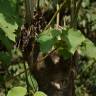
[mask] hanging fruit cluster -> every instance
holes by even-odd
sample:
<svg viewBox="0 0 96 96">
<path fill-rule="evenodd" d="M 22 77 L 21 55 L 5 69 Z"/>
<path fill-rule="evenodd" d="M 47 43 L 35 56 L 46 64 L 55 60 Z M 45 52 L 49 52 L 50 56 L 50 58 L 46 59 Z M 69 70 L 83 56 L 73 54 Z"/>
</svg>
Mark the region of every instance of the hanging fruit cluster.
<svg viewBox="0 0 96 96">
<path fill-rule="evenodd" d="M 21 28 L 21 34 L 18 44 L 20 48 L 22 51 L 23 52 L 28 48 L 26 47 L 30 47 L 31 49 L 32 45 L 32 41 L 34 41 L 35 37 L 38 36 L 39 33 L 42 32 L 47 23 L 47 21 L 46 21 L 44 16 L 41 10 L 42 9 L 37 9 L 39 10 L 34 11 L 31 24 L 30 25 L 26 23 L 27 24 L 24 24 Z"/>
</svg>

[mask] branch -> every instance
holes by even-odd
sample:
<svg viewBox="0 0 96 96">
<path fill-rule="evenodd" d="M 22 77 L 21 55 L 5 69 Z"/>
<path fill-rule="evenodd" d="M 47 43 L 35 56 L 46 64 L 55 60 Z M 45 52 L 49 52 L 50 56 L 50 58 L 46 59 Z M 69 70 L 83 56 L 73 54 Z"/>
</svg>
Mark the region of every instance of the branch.
<svg viewBox="0 0 96 96">
<path fill-rule="evenodd" d="M 59 25 L 60 14 L 58 11 L 57 18 L 57 29 Z M 57 3 L 57 10 L 59 10 L 59 3 Z"/>
<path fill-rule="evenodd" d="M 46 55 L 36 62 L 37 63 L 39 63 L 46 59 L 47 57 L 55 51 L 58 49 L 56 48 L 50 52 Z M 13 76 L 6 81 L 10 81 L 14 79 L 18 76 L 19 76 L 27 71 L 29 71 L 30 68 L 26 68 L 26 70 L 25 70 L 14 76 Z"/>
<path fill-rule="evenodd" d="M 39 60 L 36 62 L 38 63 L 42 62 L 44 60 L 51 54 L 58 49 L 56 48 L 50 52 L 43 57 Z"/>
<path fill-rule="evenodd" d="M 50 25 L 57 15 L 58 13 L 62 8 L 65 3 L 66 0 L 64 0 L 64 1 L 60 6 L 59 10 L 56 11 L 51 19 L 47 25 L 44 30 L 47 30 L 45 29 L 49 28 Z"/>
<path fill-rule="evenodd" d="M 75 15 L 76 14 L 78 14 L 80 8 L 83 0 L 79 0 L 77 6 Z"/>
<path fill-rule="evenodd" d="M 76 24 L 75 20 L 75 16 L 76 4 L 76 0 L 70 0 L 71 2 L 71 6 L 70 4 L 71 8 L 70 6 L 71 10 L 71 27 L 74 27 L 75 29 L 75 24 Z"/>
<path fill-rule="evenodd" d="M 33 15 L 34 7 L 35 9 L 36 0 L 25 0 L 25 11 L 26 9 L 25 13 L 26 11 L 26 16 L 25 17 L 26 21 L 25 22 L 29 24 L 31 24 L 31 22 Z"/>
<path fill-rule="evenodd" d="M 76 4 L 76 0 L 72 0 L 71 3 L 71 27 L 76 28 L 77 27 L 77 23 L 78 13 L 81 6 L 82 0 L 79 0 L 77 3 L 77 7 Z"/>
</svg>

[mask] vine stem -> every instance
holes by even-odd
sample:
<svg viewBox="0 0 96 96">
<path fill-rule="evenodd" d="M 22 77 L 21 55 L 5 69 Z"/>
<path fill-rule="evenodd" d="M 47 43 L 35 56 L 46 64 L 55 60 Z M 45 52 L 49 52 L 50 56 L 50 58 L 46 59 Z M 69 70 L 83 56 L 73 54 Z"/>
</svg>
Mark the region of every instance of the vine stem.
<svg viewBox="0 0 96 96">
<path fill-rule="evenodd" d="M 26 81 L 27 89 L 28 95 L 29 93 L 29 86 L 28 77 L 26 65 L 24 60 L 23 65 L 24 63 L 24 69 Z"/>
<path fill-rule="evenodd" d="M 78 0 L 78 2 L 75 0 L 71 0 L 71 6 L 70 4 L 71 8 L 71 27 L 75 28 L 76 30 L 77 26 L 77 23 L 78 13 L 81 6 L 82 0 Z M 76 3 L 77 3 L 77 4 L 76 5 Z"/>
<path fill-rule="evenodd" d="M 45 29 L 49 28 L 50 25 L 57 15 L 58 13 L 62 8 L 65 3 L 66 0 L 64 0 L 64 1 L 60 6 L 59 10 L 56 11 L 51 19 L 47 25 L 44 30 L 47 30 Z"/>
<path fill-rule="evenodd" d="M 69 68 L 68 77 L 69 78 L 68 83 L 68 90 L 70 90 L 68 94 L 68 96 L 75 96 L 75 82 L 74 81 L 76 77 L 76 73 L 77 69 L 76 71 L 76 66 L 78 58 L 77 59 L 78 55 L 78 53 L 76 50 L 75 54 L 71 57 Z M 78 13 L 81 6 L 82 0 L 78 0 L 78 3 L 77 0 L 70 0 L 71 2 L 70 9 L 71 7 L 71 27 L 75 29 L 77 29 L 77 23 Z"/>
<path fill-rule="evenodd" d="M 70 4 L 71 8 L 71 27 L 75 28 L 76 27 L 75 23 L 76 24 L 75 20 L 75 16 L 76 4 L 76 0 L 71 0 L 71 6 Z"/>
<path fill-rule="evenodd" d="M 79 0 L 76 7 L 75 16 L 74 15 L 75 19 L 75 23 L 76 23 L 75 25 L 77 25 L 77 22 L 78 15 L 81 5 L 81 4 L 83 0 Z"/>
<path fill-rule="evenodd" d="M 36 62 L 38 63 L 42 62 L 44 60 L 51 54 L 58 49 L 56 48 L 54 49 L 43 57 L 39 60 Z"/>
<path fill-rule="evenodd" d="M 58 12 L 57 17 L 57 29 L 59 25 L 60 13 L 60 12 Z M 59 9 L 59 5 L 57 1 L 57 12 Z"/>
<path fill-rule="evenodd" d="M 28 62 L 28 65 L 31 65 L 31 67 L 29 66 L 29 70 L 31 70 L 32 65 L 34 65 L 34 57 L 33 54 L 34 54 L 34 44 L 35 42 L 33 42 L 33 44 L 32 44 L 32 50 L 30 54 L 29 57 L 31 57 L 31 58 L 29 58 L 30 60 L 28 60 L 29 62 Z M 34 85 L 32 78 L 30 77 L 33 87 L 33 91 L 35 93 L 36 92 L 36 89 Z M 31 61 L 30 61 L 31 60 Z M 30 71 L 31 72 L 31 71 Z"/>
<path fill-rule="evenodd" d="M 37 9 L 39 9 L 40 5 L 39 7 L 40 3 L 40 0 L 37 0 Z"/>
<path fill-rule="evenodd" d="M 25 22 L 29 24 L 30 25 L 32 21 L 33 13 L 36 3 L 36 0 L 25 0 L 25 13 L 26 11 L 25 18 Z"/>
</svg>

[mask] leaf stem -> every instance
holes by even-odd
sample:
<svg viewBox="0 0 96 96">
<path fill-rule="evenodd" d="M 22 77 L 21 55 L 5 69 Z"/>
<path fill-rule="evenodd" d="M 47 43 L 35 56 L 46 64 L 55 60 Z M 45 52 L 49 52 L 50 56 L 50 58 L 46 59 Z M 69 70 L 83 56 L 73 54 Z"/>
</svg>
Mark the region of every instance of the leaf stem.
<svg viewBox="0 0 96 96">
<path fill-rule="evenodd" d="M 57 28 L 59 26 L 59 22 L 60 16 L 60 12 L 58 12 L 57 17 Z M 57 2 L 57 12 L 59 9 L 59 4 Z"/>
<path fill-rule="evenodd" d="M 57 15 L 58 13 L 62 8 L 65 3 L 66 0 L 64 0 L 64 1 L 60 6 L 59 10 L 56 11 L 51 19 L 47 25 L 44 30 L 46 30 L 50 25 Z"/>
</svg>

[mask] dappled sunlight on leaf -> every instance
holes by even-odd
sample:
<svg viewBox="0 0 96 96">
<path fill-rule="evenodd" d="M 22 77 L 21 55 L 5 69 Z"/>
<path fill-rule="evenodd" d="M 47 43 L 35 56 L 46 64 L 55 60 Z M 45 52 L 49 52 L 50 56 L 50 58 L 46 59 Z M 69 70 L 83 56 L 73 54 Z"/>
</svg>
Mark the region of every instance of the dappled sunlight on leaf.
<svg viewBox="0 0 96 96">
<path fill-rule="evenodd" d="M 67 33 L 67 31 L 62 31 L 65 32 L 61 34 L 63 34 L 63 38 L 66 42 L 69 52 L 71 52 L 73 55 L 75 52 L 85 39 L 85 38 L 82 33 L 78 30 L 73 29 L 69 29 Z"/>
<path fill-rule="evenodd" d="M 87 39 L 83 42 L 84 44 L 84 46 L 81 46 L 81 55 L 83 55 L 87 56 L 91 58 L 95 58 L 96 60 L 96 45 L 95 47 L 94 43 L 91 43 L 93 42 L 88 39 Z"/>
<path fill-rule="evenodd" d="M 6 96 L 25 96 L 27 91 L 26 88 L 22 87 L 16 87 L 12 88 L 12 89 L 8 91 L 8 95 Z"/>
<path fill-rule="evenodd" d="M 50 29 L 49 29 L 45 31 L 40 34 L 38 39 L 37 40 L 40 44 L 41 51 L 44 53 L 46 53 L 51 50 L 54 45 L 57 41 L 58 36 L 60 36 L 61 32 L 58 30 L 52 28 Z"/>
<path fill-rule="evenodd" d="M 38 91 L 33 95 L 36 96 L 47 96 L 44 92 L 40 91 Z"/>
</svg>

